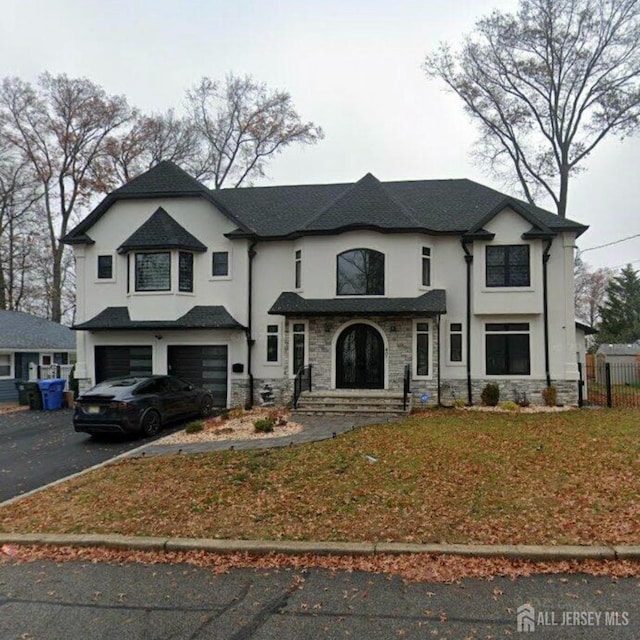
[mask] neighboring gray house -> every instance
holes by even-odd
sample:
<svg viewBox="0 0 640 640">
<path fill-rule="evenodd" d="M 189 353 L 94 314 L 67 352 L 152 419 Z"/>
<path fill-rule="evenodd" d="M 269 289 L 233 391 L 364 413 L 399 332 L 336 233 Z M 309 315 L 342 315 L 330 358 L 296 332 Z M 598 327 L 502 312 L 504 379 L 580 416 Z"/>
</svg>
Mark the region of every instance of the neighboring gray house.
<svg viewBox="0 0 640 640">
<path fill-rule="evenodd" d="M 11 402 L 17 400 L 16 379 L 28 380 L 30 363 L 45 366 L 56 364 L 69 364 L 75 361 L 76 347 L 74 333 L 68 328 L 54 322 L 22 312 L 0 310 L 0 402 Z"/>
<path fill-rule="evenodd" d="M 596 353 L 596 379 L 600 382 L 604 382 L 605 378 L 605 366 L 608 362 L 611 368 L 611 380 L 613 384 L 634 384 L 640 382 L 640 343 L 633 343 L 631 344 L 601 344 Z"/>
</svg>

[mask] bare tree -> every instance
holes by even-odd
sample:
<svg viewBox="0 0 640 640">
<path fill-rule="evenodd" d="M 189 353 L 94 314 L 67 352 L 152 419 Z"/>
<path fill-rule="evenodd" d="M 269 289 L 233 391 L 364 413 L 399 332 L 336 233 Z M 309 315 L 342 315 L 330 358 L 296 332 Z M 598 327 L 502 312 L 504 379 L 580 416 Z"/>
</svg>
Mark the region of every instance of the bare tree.
<svg viewBox="0 0 640 640">
<path fill-rule="evenodd" d="M 205 78 L 195 87 L 187 93 L 187 103 L 190 116 L 199 138 L 200 165 L 195 172 L 200 179 L 213 183 L 213 187 L 217 189 L 225 185 L 236 187 L 257 177 L 264 176 L 265 167 L 268 160 L 292 144 L 314 144 L 324 137 L 322 129 L 311 122 L 303 122 L 293 107 L 291 96 L 285 92 L 268 90 L 265 84 L 259 83 L 248 76 L 241 78 L 229 74 L 223 84 Z"/>
<path fill-rule="evenodd" d="M 593 269 L 577 255 L 574 267 L 575 287 L 575 299 L 576 317 L 592 327 L 599 327 L 601 320 L 600 310 L 604 302 L 608 284 L 614 276 L 613 270 L 606 268 Z"/>
<path fill-rule="evenodd" d="M 198 178 L 202 173 L 198 137 L 195 128 L 189 118 L 178 118 L 171 108 L 166 113 L 148 115 L 136 113 L 125 132 L 118 131 L 116 135 L 109 136 L 106 145 L 106 154 L 94 172 L 97 190 L 107 192 L 149 169 L 163 160 L 169 160 L 178 164 Z"/>
<path fill-rule="evenodd" d="M 446 43 L 426 59 L 424 67 L 428 77 L 440 79 L 463 101 L 466 110 L 479 125 L 481 134 L 476 148 L 480 157 L 500 177 L 510 176 L 532 204 L 541 193 L 552 199 L 560 216 L 566 217 L 570 176 L 578 171 L 582 162 L 607 135 L 622 136 L 634 133 L 640 124 L 640 3 L 636 0 L 521 0 L 517 16 L 496 11 L 478 22 L 472 35 L 467 37 L 460 51 L 453 53 Z"/>
<path fill-rule="evenodd" d="M 29 163 L 18 155 L 6 140 L 0 137 L 0 309 L 14 310 L 20 308 L 26 284 L 29 279 L 30 265 L 29 257 L 32 252 L 32 243 L 28 240 L 35 225 L 32 212 L 32 208 L 41 197 L 36 178 Z"/>
<path fill-rule="evenodd" d="M 39 210 L 42 224 L 47 231 L 51 276 L 48 292 L 48 303 L 51 319 L 58 322 L 62 319 L 62 295 L 64 248 L 59 239 L 66 234 L 74 212 L 86 205 L 95 191 L 93 169 L 104 154 L 106 141 L 111 133 L 131 119 L 131 111 L 124 97 L 107 95 L 103 89 L 87 79 L 74 79 L 63 75 L 53 76 L 46 73 L 41 75 L 35 87 L 17 78 L 5 78 L 0 87 L 0 133 L 21 155 L 31 166 L 37 177 L 42 194 Z"/>
</svg>

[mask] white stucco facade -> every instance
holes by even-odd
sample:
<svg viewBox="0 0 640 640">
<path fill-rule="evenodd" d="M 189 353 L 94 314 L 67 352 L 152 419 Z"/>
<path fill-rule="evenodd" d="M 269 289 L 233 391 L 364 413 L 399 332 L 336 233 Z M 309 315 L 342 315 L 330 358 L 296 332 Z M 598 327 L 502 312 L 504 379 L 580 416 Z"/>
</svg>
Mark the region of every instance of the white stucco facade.
<svg viewBox="0 0 640 640">
<path fill-rule="evenodd" d="M 472 386 L 471 402 L 479 402 L 479 389 L 490 380 L 499 382 L 507 400 L 516 387 L 538 396 L 549 378 L 566 402 L 575 402 L 578 378 L 573 286 L 574 231 L 560 232 L 552 238 L 524 239 L 532 224 L 507 206 L 483 227 L 493 238 L 468 241 L 465 248 L 472 255 L 470 293 L 467 298 L 467 267 L 461 234 L 431 234 L 412 231 L 391 233 L 365 229 L 328 234 L 304 235 L 286 240 L 226 238 L 238 225 L 204 197 L 166 197 L 116 201 L 90 228 L 91 244 L 74 245 L 77 262 L 77 325 L 90 320 L 109 307 L 126 307 L 131 321 L 176 321 L 196 306 L 223 306 L 244 329 L 154 329 L 77 331 L 78 361 L 76 372 L 85 389 L 96 382 L 95 347 L 144 346 L 150 348 L 152 373 L 168 373 L 168 346 L 225 346 L 227 350 L 227 405 L 242 404 L 252 373 L 255 389 L 268 382 L 276 388 L 278 399 L 287 402 L 293 375 L 293 331 L 304 331 L 304 361 L 314 366 L 318 386 L 336 389 L 336 344 L 344 328 L 355 323 L 372 325 L 380 335 L 383 352 L 383 389 L 394 391 L 401 385 L 401 367 L 410 365 L 413 396 L 428 392 L 432 400 L 452 394 L 465 400 Z M 352 249 L 371 249 L 384 255 L 384 295 L 356 298 L 417 298 L 430 291 L 446 291 L 446 312 L 436 314 L 398 313 L 394 316 L 346 317 L 275 315 L 268 313 L 282 292 L 294 292 L 306 300 L 346 299 L 337 295 L 337 255 Z M 119 254 L 117 248 L 160 207 L 207 248 L 204 252 L 193 252 L 193 292 L 178 291 L 178 250 L 171 250 L 171 290 L 160 292 L 136 292 L 133 253 Z M 510 327 L 528 338 L 529 354 L 528 373 L 492 374 L 488 372 L 487 327 Z M 504 245 L 528 245 L 529 257 L 529 285 L 520 287 L 487 286 L 486 248 Z M 416 337 L 420 329 L 429 336 L 428 374 L 420 375 L 416 367 Z M 216 277 L 212 275 L 212 252 L 228 253 L 228 275 Z M 113 255 L 112 278 L 98 278 L 98 256 Z M 430 253 L 430 285 L 422 285 L 422 262 L 425 247 Z M 544 253 L 548 251 L 546 343 L 543 264 Z M 296 288 L 296 259 L 299 263 L 300 285 Z M 450 348 L 455 338 L 461 351 Z"/>
</svg>

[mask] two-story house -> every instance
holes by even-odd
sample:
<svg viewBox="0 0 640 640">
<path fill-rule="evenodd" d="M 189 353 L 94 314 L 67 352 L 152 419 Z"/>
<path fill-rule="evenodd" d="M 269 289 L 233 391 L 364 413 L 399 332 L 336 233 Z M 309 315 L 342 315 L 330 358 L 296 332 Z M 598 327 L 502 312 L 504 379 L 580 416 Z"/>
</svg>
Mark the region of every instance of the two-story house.
<svg viewBox="0 0 640 640">
<path fill-rule="evenodd" d="M 435 402 L 445 397 L 476 403 L 486 382 L 499 382 L 503 399 L 513 399 L 514 391 L 526 391 L 532 401 L 540 401 L 540 390 L 553 383 L 563 402 L 576 402 L 578 377 L 573 292 L 574 241 L 587 227 L 468 180 L 381 182 L 369 173 L 354 184 L 309 185 L 210 190 L 173 164 L 164 162 L 105 197 L 95 210 L 63 239 L 74 248 L 77 267 L 77 374 L 83 389 L 109 376 L 171 372 L 212 388 L 218 406 L 234 406 L 257 401 L 266 384 L 272 387 L 277 401 L 289 401 L 295 374 L 311 364 L 313 390 L 360 395 L 402 392 L 406 377 L 415 402 Z"/>
</svg>

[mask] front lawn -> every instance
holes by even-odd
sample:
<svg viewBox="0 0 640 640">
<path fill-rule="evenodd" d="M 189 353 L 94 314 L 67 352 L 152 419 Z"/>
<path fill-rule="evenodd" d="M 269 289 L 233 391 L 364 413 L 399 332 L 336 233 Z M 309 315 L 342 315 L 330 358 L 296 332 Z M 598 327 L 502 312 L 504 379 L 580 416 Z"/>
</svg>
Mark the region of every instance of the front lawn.
<svg viewBox="0 0 640 640">
<path fill-rule="evenodd" d="M 636 410 L 591 410 L 538 414 L 489 413 L 437 410 L 393 424 L 365 427 L 331 440 L 293 448 L 250 452 L 234 451 L 122 461 L 0 509 L 0 529 L 6 532 L 106 533 L 219 538 L 537 544 L 640 544 L 640 413 Z"/>
</svg>

